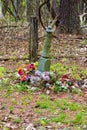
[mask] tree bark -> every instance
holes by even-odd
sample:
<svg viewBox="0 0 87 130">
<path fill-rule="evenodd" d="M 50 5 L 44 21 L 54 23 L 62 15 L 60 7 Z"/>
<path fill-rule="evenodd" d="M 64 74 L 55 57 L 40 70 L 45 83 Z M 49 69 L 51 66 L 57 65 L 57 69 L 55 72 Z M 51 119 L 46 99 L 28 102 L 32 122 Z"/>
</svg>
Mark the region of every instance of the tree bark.
<svg viewBox="0 0 87 130">
<path fill-rule="evenodd" d="M 87 13 L 87 1 L 85 4 L 85 13 Z M 87 23 L 87 14 L 85 17 L 85 23 Z"/>
<path fill-rule="evenodd" d="M 26 0 L 27 12 L 27 21 L 29 22 L 30 21 L 30 17 L 33 16 L 35 16 L 36 11 L 35 7 L 36 3 L 36 0 Z"/>
<path fill-rule="evenodd" d="M 2 3 L 0 1 L 0 19 L 4 18 L 3 17 L 2 8 Z"/>
<path fill-rule="evenodd" d="M 79 33 L 80 27 L 80 22 L 78 14 L 78 0 L 61 0 L 60 3 L 60 10 L 59 11 L 60 15 L 59 20 L 59 24 L 57 28 L 56 33 L 60 32 L 63 33 L 75 33 L 75 34 Z"/>
<path fill-rule="evenodd" d="M 40 0 L 36 0 L 36 16 L 38 20 L 38 25 L 39 23 L 39 12 Z"/>
<path fill-rule="evenodd" d="M 79 2 L 79 10 L 80 14 L 83 14 L 84 12 L 84 2 L 85 1 L 81 0 Z"/>
<path fill-rule="evenodd" d="M 33 16 L 34 17 L 30 17 L 30 38 L 29 49 L 29 53 L 30 61 L 34 62 L 37 61 L 37 56 L 38 42 L 38 22 L 37 18 Z"/>
<path fill-rule="evenodd" d="M 4 16 L 7 12 L 9 3 L 9 0 L 2 0 L 2 5 L 3 5 L 2 9 Z"/>
</svg>

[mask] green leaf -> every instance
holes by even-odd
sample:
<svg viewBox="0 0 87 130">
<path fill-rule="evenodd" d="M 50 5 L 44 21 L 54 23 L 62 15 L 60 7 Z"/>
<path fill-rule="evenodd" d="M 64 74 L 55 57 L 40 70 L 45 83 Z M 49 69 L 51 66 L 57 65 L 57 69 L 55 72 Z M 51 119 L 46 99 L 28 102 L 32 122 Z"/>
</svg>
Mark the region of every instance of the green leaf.
<svg viewBox="0 0 87 130">
<path fill-rule="evenodd" d="M 0 67 L 0 76 L 4 76 L 3 75 L 4 72 L 5 74 L 6 70 L 4 67 Z"/>
</svg>

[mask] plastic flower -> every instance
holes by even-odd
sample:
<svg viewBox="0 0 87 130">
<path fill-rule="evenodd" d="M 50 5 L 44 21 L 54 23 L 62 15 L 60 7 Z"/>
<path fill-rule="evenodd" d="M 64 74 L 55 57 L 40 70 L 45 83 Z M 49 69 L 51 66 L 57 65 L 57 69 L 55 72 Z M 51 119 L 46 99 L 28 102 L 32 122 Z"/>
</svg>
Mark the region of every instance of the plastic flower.
<svg viewBox="0 0 87 130">
<path fill-rule="evenodd" d="M 27 81 L 27 76 L 28 75 L 24 74 L 20 76 L 20 81 Z"/>
<path fill-rule="evenodd" d="M 26 68 L 27 68 L 28 72 L 29 71 L 35 70 L 35 66 L 32 62 L 31 64 L 28 64 Z"/>
<path fill-rule="evenodd" d="M 19 75 L 23 75 L 24 74 L 24 70 L 22 69 L 21 68 L 18 72 Z"/>
<path fill-rule="evenodd" d="M 69 80 L 69 76 L 70 75 L 66 74 L 62 76 L 61 80 L 62 82 L 67 81 L 68 78 Z"/>
<path fill-rule="evenodd" d="M 20 67 L 16 70 L 18 70 L 18 74 L 21 75 L 25 74 L 24 73 L 24 69 L 23 71 L 22 67 Z"/>
</svg>

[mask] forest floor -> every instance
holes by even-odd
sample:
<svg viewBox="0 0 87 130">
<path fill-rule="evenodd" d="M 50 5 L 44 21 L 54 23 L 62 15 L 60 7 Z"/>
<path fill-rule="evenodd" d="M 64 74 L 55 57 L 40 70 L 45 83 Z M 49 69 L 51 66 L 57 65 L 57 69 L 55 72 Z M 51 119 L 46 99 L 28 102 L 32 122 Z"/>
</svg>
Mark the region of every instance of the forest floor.
<svg viewBox="0 0 87 130">
<path fill-rule="evenodd" d="M 23 27 L 14 27 L 6 28 L 4 27 L 0 29 L 0 65 L 4 66 L 8 69 L 14 69 L 18 66 L 23 62 L 25 63 L 29 61 L 23 60 L 22 59 L 27 59 L 29 55 L 29 32 L 28 25 L 27 25 Z M 87 42 L 86 37 L 79 35 L 73 35 L 65 34 L 67 35 L 61 34 L 59 34 L 58 37 L 58 39 L 53 38 L 52 43 L 51 49 L 52 63 L 55 63 L 60 62 L 64 64 L 71 65 L 75 64 L 80 66 L 81 67 L 86 67 L 87 69 Z M 41 52 L 44 41 L 44 37 L 43 37 L 45 33 L 44 30 L 40 29 L 39 32 L 39 38 L 38 55 Z M 20 59 L 22 60 L 18 60 L 16 59 Z"/>
<path fill-rule="evenodd" d="M 37 130 L 86 130 L 87 128 L 87 90 L 85 89 L 80 92 L 76 93 L 65 92 L 55 93 L 51 91 L 48 95 L 46 90 L 40 90 L 40 89 L 36 91 L 18 92 L 15 88 L 15 90 L 11 88 L 9 89 L 10 86 L 6 86 L 4 87 L 0 87 L 0 130 L 23 130 L 32 123 L 34 128 Z M 23 27 L 13 27 L 5 28 L 7 27 L 0 28 L 0 66 L 5 67 L 9 72 L 12 71 L 16 71 L 18 67 L 23 66 L 24 66 L 29 62 L 28 58 L 29 54 L 29 30 L 27 25 Z M 85 37 L 80 35 L 59 34 L 57 39 L 53 38 L 52 43 L 51 52 L 52 60 L 52 64 L 58 63 L 62 63 L 64 65 L 73 66 L 79 66 L 80 68 L 87 69 L 87 41 Z M 44 32 L 41 28 L 41 30 L 39 30 L 39 43 L 38 54 L 39 56 L 42 49 L 42 48 L 44 40 L 44 36 L 43 38 Z"/>
</svg>

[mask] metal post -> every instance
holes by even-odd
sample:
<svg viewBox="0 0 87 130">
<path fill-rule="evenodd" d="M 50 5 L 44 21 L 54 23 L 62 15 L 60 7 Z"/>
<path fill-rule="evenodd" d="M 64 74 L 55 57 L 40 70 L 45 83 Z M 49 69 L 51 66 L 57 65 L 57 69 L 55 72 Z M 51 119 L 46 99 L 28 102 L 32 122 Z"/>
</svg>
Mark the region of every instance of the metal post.
<svg viewBox="0 0 87 130">
<path fill-rule="evenodd" d="M 53 31 L 51 26 L 47 26 L 49 27 L 46 29 L 46 37 L 44 43 L 43 49 L 41 55 L 41 59 L 40 57 L 39 63 L 38 70 L 42 72 L 46 71 L 50 71 L 50 66 L 51 62 L 50 55 L 50 50 L 52 37 L 52 33 Z"/>
</svg>

